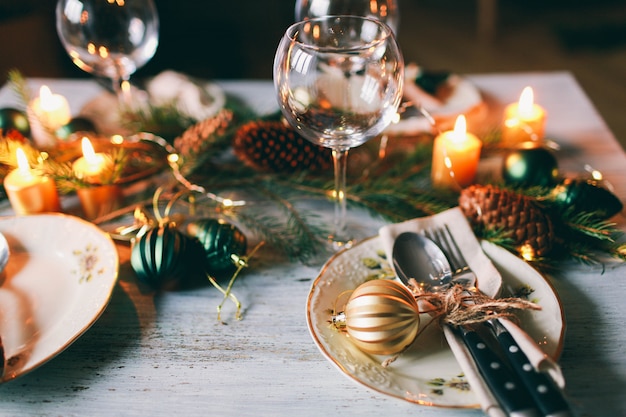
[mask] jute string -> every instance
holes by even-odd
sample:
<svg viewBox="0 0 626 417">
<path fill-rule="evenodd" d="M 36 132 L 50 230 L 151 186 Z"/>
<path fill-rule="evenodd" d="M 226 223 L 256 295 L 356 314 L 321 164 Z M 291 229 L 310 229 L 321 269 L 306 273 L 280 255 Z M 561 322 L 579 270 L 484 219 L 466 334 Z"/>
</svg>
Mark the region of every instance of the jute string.
<svg viewBox="0 0 626 417">
<path fill-rule="evenodd" d="M 471 326 L 486 322 L 493 319 L 505 318 L 515 322 L 519 321 L 514 312 L 522 310 L 541 310 L 540 306 L 530 301 L 514 297 L 495 299 L 478 292 L 472 292 L 461 285 L 456 285 L 443 292 L 430 292 L 426 293 L 418 289 L 417 282 L 410 282 L 410 286 L 419 304 L 428 308 L 419 312 L 430 314 L 434 319 L 422 328 L 412 343 L 400 352 L 382 362 L 382 366 L 386 367 L 392 363 L 409 347 L 418 339 L 420 334 L 432 323 L 437 323 L 441 326 L 445 325 L 458 326 Z"/>
<path fill-rule="evenodd" d="M 494 319 L 504 318 L 517 322 L 515 311 L 524 310 L 541 310 L 540 306 L 530 301 L 514 297 L 495 299 L 478 292 L 472 292 L 460 285 L 455 285 L 446 291 L 434 293 L 416 293 L 415 297 L 418 302 L 423 301 L 432 308 L 421 312 L 433 315 L 433 321 L 454 326 L 471 325 L 482 323 Z"/>
</svg>

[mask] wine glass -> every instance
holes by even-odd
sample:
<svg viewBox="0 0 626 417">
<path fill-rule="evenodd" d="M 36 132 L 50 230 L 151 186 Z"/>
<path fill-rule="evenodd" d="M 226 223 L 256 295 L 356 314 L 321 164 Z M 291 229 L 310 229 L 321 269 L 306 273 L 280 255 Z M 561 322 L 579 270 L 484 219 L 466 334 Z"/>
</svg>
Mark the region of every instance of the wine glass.
<svg viewBox="0 0 626 417">
<path fill-rule="evenodd" d="M 399 19 L 398 5 L 396 0 L 296 0 L 295 9 L 296 22 L 308 19 L 330 15 L 350 15 L 363 16 L 377 19 L 387 24 L 397 34 Z"/>
<path fill-rule="evenodd" d="M 73 62 L 79 68 L 94 75 L 111 79 L 115 91 L 121 105 L 130 105 L 130 76 L 149 61 L 156 52 L 159 36 L 159 19 L 156 8 L 152 0 L 58 0 L 56 8 L 56 25 L 59 38 Z"/>
<path fill-rule="evenodd" d="M 295 23 L 287 29 L 278 46 L 273 67 L 274 81 L 281 110 L 288 122 L 302 135 L 311 142 L 331 149 L 334 162 L 335 186 L 334 194 L 335 208 L 334 230 L 329 238 L 335 248 L 350 246 L 353 241 L 346 231 L 346 161 L 349 149 L 358 146 L 381 133 L 396 116 L 402 93 L 404 65 L 403 58 L 392 31 L 387 25 L 377 20 L 358 16 L 326 16 Z"/>
</svg>

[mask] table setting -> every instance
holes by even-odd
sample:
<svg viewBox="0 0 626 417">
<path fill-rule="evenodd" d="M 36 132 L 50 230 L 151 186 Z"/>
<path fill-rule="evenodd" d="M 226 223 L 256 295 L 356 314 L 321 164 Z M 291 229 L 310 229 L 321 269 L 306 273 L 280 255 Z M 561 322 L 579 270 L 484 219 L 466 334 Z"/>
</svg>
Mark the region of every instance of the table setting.
<svg viewBox="0 0 626 417">
<path fill-rule="evenodd" d="M 297 0 L 293 23 L 276 43 L 272 80 L 202 80 L 168 68 L 148 79 L 130 79 L 158 49 L 158 10 L 151 1 L 58 0 L 57 35 L 74 64 L 95 77 L 91 79 L 32 78 L 15 68 L 0 89 L 0 334 L 2 409 L 9 415 L 261 415 L 411 415 L 436 416 L 606 416 L 626 414 L 621 388 L 626 381 L 625 338 L 622 325 L 626 247 L 623 202 L 626 198 L 626 155 L 572 74 L 566 71 L 474 74 L 434 71 L 421 63 L 405 62 L 394 34 L 402 23 L 395 1 L 339 2 Z"/>
</svg>

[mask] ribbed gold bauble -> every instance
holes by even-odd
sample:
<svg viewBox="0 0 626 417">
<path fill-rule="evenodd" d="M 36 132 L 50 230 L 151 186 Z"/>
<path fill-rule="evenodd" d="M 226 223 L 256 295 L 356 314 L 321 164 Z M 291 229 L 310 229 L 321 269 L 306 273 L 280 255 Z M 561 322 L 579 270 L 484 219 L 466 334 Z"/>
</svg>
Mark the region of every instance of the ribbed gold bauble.
<svg viewBox="0 0 626 417">
<path fill-rule="evenodd" d="M 381 355 L 389 355 L 399 353 L 414 341 L 417 335 L 419 324 L 419 310 L 418 305 L 412 293 L 401 283 L 390 280 L 379 279 L 369 281 L 362 284 L 352 293 L 346 305 L 345 312 L 345 327 L 351 339 L 358 348 L 367 353 Z"/>
</svg>

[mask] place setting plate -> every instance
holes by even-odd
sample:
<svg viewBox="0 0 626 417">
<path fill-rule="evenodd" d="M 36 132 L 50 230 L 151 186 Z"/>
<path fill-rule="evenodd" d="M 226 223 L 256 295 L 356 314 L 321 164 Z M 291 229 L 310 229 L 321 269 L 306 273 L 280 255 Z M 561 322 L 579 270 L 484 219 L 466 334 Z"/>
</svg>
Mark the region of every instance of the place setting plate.
<svg viewBox="0 0 626 417">
<path fill-rule="evenodd" d="M 443 71 L 430 71 L 410 62 L 405 69 L 405 80 L 402 109 L 400 120 L 396 123 L 392 123 L 384 132 L 393 136 L 409 136 L 425 132 L 431 132 L 434 124 L 439 131 L 449 130 L 453 128 L 457 115 L 465 114 L 469 128 L 482 122 L 487 116 L 487 105 L 480 90 L 467 78 L 457 74 Z M 420 107 L 428 113 L 429 118 L 420 112 Z"/>
<path fill-rule="evenodd" d="M 119 267 L 117 250 L 110 237 L 92 224 L 77 217 L 60 214 L 42 214 L 37 215 L 10 217 L 0 217 L 0 231 L 6 239 L 10 251 L 8 263 L 0 275 L 0 336 L 4 350 L 4 370 L 0 383 L 18 378 L 48 361 L 64 350 L 82 335 L 100 316 L 107 306 L 118 276 Z"/>
<path fill-rule="evenodd" d="M 343 309 L 351 291 L 367 280 L 381 277 L 392 278 L 394 273 L 386 258 L 381 239 L 376 235 L 336 254 L 324 266 L 312 285 L 307 301 L 306 311 L 308 328 L 315 343 L 323 355 L 348 378 L 380 393 L 422 405 L 456 408 L 479 408 L 478 402 L 449 347 L 441 330 L 436 323 L 428 324 L 429 318 L 422 314 L 421 326 L 423 330 L 411 347 L 385 368 L 382 363 L 387 357 L 367 354 L 359 350 L 349 339 L 346 334 L 337 330 L 331 323 L 332 314 Z M 565 321 L 561 304 L 556 291 L 548 281 L 532 267 L 506 250 L 489 242 L 483 241 L 480 246 L 501 274 L 503 295 L 524 297 L 540 305 L 542 310 L 518 312 L 520 325 L 550 358 L 557 360 L 562 350 L 565 328 Z"/>
<path fill-rule="evenodd" d="M 103 135 L 128 134 L 137 129 L 129 129 L 127 125 L 134 125 L 146 122 L 145 118 L 151 119 L 148 113 L 156 111 L 157 117 L 162 124 L 158 126 L 152 126 L 159 135 L 172 138 L 182 133 L 178 118 L 184 119 L 188 122 L 197 122 L 216 115 L 226 104 L 227 98 L 225 93 L 220 86 L 213 82 L 193 77 L 171 70 L 165 70 L 154 77 L 147 79 L 139 86 L 131 89 L 132 98 L 137 102 L 127 116 L 123 116 L 116 111 L 111 110 L 119 107 L 118 97 L 110 91 L 106 91 L 86 103 L 80 111 L 80 116 L 93 121 L 98 132 Z"/>
</svg>

